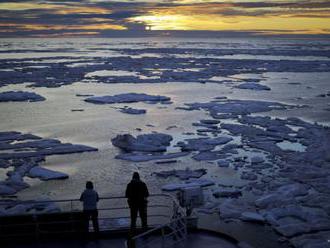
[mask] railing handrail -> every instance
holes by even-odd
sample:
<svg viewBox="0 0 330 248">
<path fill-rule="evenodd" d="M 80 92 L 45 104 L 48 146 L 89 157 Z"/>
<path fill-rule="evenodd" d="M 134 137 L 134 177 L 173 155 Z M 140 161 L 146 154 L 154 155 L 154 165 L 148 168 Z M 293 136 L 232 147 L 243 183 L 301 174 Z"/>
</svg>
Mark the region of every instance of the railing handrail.
<svg viewBox="0 0 330 248">
<path fill-rule="evenodd" d="M 170 235 L 176 236 L 183 233 L 184 238 L 177 240 L 180 242 L 186 239 L 186 217 L 185 212 L 176 198 L 172 195 L 163 193 L 151 194 L 148 198 L 162 197 L 161 202 L 153 202 L 153 204 L 148 205 L 148 208 L 168 208 L 171 212 L 167 214 L 155 213 L 147 216 L 150 217 L 157 217 L 166 218 L 166 222 L 164 221 L 155 223 L 152 228 L 142 233 L 131 238 L 131 240 L 135 242 L 139 239 L 160 231 L 162 239 L 165 237 L 164 232 L 167 228 L 174 229 Z M 68 203 L 69 205 L 65 204 L 64 206 L 69 207 L 67 210 L 72 213 L 81 212 L 82 208 L 81 209 L 82 204 L 78 207 L 77 205 L 73 205 L 73 203 L 80 203 L 80 199 L 75 198 L 71 199 L 47 200 L 27 200 L 23 201 L 15 200 L 0 200 L 0 206 L 9 206 L 13 207 L 16 205 L 33 205 L 44 204 Z M 35 222 L 36 228 L 35 237 L 39 238 L 39 234 L 46 231 L 39 230 L 39 216 L 49 213 L 42 211 L 38 212 L 30 213 L 25 212 L 5 215 L 0 216 L 12 216 L 29 215 L 35 218 L 36 224 Z M 116 207 L 104 206 L 108 203 L 103 201 L 103 207 L 102 205 L 97 209 L 103 212 L 109 211 L 113 212 L 119 210 L 127 210 L 129 207 L 127 203 L 115 201 Z M 106 196 L 100 197 L 100 201 L 116 200 L 121 199 L 128 199 L 124 196 Z M 118 212 L 119 216 L 114 217 L 110 216 L 105 217 L 101 217 L 98 219 L 107 221 L 125 218 L 126 220 L 130 216 L 123 216 Z M 65 221 L 59 220 L 46 223 L 42 222 L 42 226 L 63 223 L 71 223 L 76 220 L 71 220 Z M 28 223 L 8 223 L 4 226 L 26 226 Z M 105 230 L 118 230 L 123 227 L 120 226 L 115 229 L 109 229 L 108 223 L 104 223 Z M 164 198 L 171 201 L 168 205 L 164 202 Z M 74 232 L 75 229 L 65 231 L 61 230 L 60 232 Z M 10 233 L 4 235 L 11 236 L 18 236 L 15 234 L 11 235 Z M 63 213 L 69 213 L 66 211 L 59 211 Z M 176 225 L 182 226 L 180 228 Z M 31 235 L 30 233 L 25 235 Z"/>
<path fill-rule="evenodd" d="M 22 200 L 24 201 L 16 200 L 0 200 L 0 205 L 20 204 L 36 204 L 51 203 L 76 202 L 80 202 L 80 199 L 76 198 L 72 198 L 74 199 L 69 199 L 49 200 Z M 121 199 L 128 199 L 124 196 L 108 196 L 106 197 L 101 197 L 98 199 L 102 200 Z M 175 200 L 173 196 L 169 194 L 161 193 L 159 194 L 152 194 L 148 196 L 151 197 L 157 197 L 164 196 L 171 199 L 171 200 Z"/>
</svg>

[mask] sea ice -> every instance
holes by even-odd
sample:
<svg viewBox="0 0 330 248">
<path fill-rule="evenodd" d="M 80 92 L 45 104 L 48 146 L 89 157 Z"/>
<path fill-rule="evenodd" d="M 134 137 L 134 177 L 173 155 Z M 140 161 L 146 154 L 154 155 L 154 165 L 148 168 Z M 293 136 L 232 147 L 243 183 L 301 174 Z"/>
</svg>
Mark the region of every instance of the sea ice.
<svg viewBox="0 0 330 248">
<path fill-rule="evenodd" d="M 143 102 L 165 102 L 170 100 L 170 98 L 165 96 L 155 95 L 149 95 L 142 93 L 124 93 L 126 94 L 121 94 L 110 96 L 98 96 L 86 98 L 85 101 L 88 102 L 98 104 L 105 104 L 122 103 Z"/>
<path fill-rule="evenodd" d="M 220 189 L 222 190 L 217 190 L 213 192 L 213 196 L 217 198 L 222 197 L 236 197 L 241 195 L 241 191 L 236 189 Z"/>
<path fill-rule="evenodd" d="M 208 110 L 213 118 L 217 118 L 218 113 L 219 114 L 245 115 L 249 114 L 261 112 L 267 112 L 273 110 L 283 110 L 287 108 L 292 106 L 287 105 L 276 102 L 261 101 L 249 100 L 224 100 L 221 102 L 196 103 L 187 103 L 185 104 L 189 110 L 195 110 L 204 109 Z"/>
<path fill-rule="evenodd" d="M 167 148 L 172 140 L 172 136 L 167 134 L 157 133 L 153 133 L 149 134 L 145 134 L 139 135 L 135 137 L 129 134 L 118 135 L 114 138 L 111 141 L 113 145 L 122 149 L 128 152 L 132 151 L 155 152 L 162 152 L 166 151 Z"/>
<path fill-rule="evenodd" d="M 120 112 L 128 114 L 132 114 L 134 115 L 145 114 L 146 112 L 146 110 L 144 109 L 137 109 L 129 107 L 123 107 L 125 108 L 121 108 L 120 111 Z"/>
<path fill-rule="evenodd" d="M 295 237 L 291 239 L 290 240 L 294 247 L 299 248 L 325 248 L 329 247 L 329 243 L 330 231 L 322 231 L 322 232 L 307 234 L 301 235 L 297 237 Z"/>
<path fill-rule="evenodd" d="M 0 102 L 19 101 L 27 101 L 31 102 L 44 101 L 45 99 L 45 98 L 33 92 L 14 91 L 9 91 L 5 92 L 1 92 L 0 95 Z"/>
<path fill-rule="evenodd" d="M 155 174 L 160 177 L 162 177 L 166 178 L 172 176 L 174 176 L 179 178 L 182 180 L 186 180 L 192 178 L 199 178 L 206 174 L 207 169 L 202 169 L 192 170 L 188 168 L 184 170 L 173 170 L 156 172 Z"/>
<path fill-rule="evenodd" d="M 217 163 L 219 167 L 229 167 L 230 163 L 230 161 L 226 160 L 219 160 Z"/>
<path fill-rule="evenodd" d="M 13 188 L 5 184 L 1 184 L 0 182 L 0 195 L 12 195 L 16 193 L 18 191 Z"/>
<path fill-rule="evenodd" d="M 154 154 L 139 152 L 133 152 L 131 153 L 123 153 L 115 156 L 116 159 L 129 160 L 127 161 L 138 162 L 144 162 L 154 160 L 156 160 L 171 159 L 189 155 L 189 152 L 181 152 L 164 154 L 152 153 Z"/>
<path fill-rule="evenodd" d="M 202 151 L 192 157 L 194 159 L 198 161 L 213 161 L 215 160 L 228 158 L 231 155 L 226 154 L 221 151 Z"/>
<path fill-rule="evenodd" d="M 185 139 L 186 143 L 182 142 L 177 143 L 177 146 L 181 147 L 182 151 L 206 151 L 213 150 L 216 146 L 225 144 L 233 140 L 233 138 L 229 137 L 218 137 L 216 138 L 211 139 L 209 138 L 201 138 L 189 139 Z"/>
<path fill-rule="evenodd" d="M 48 180 L 62 178 L 67 178 L 67 175 L 59 172 L 52 171 L 39 167 L 38 164 L 46 158 L 44 157 L 48 155 L 73 153 L 91 151 L 97 151 L 97 149 L 95 148 L 82 145 L 76 145 L 68 143 L 61 143 L 60 141 L 52 139 L 43 139 L 40 137 L 30 134 L 24 134 L 17 132 L 0 132 L 0 157 L 1 168 L 12 167 L 14 169 L 7 172 L 7 179 L 1 182 L 0 183 L 0 195 L 11 195 L 16 193 L 21 190 L 22 190 L 30 186 L 24 181 L 24 176 L 38 177 L 44 180 Z"/>
<path fill-rule="evenodd" d="M 247 82 L 245 83 L 240 84 L 236 86 L 235 87 L 235 88 L 244 89 L 254 90 L 258 91 L 267 90 L 267 91 L 272 90 L 267 86 L 256 83 L 251 82 Z"/>
<path fill-rule="evenodd" d="M 173 183 L 162 186 L 162 190 L 167 191 L 174 191 L 186 188 L 199 186 L 201 187 L 205 187 L 214 185 L 214 182 L 210 180 L 206 179 L 190 179 L 182 183 Z"/>
<path fill-rule="evenodd" d="M 47 180 L 62 179 L 66 179 L 69 177 L 68 175 L 64 173 L 51 170 L 38 166 L 36 166 L 29 170 L 28 176 L 32 178 L 36 178 L 35 177 L 42 179 L 40 180 Z"/>
<path fill-rule="evenodd" d="M 256 164 L 264 162 L 264 158 L 260 156 L 253 156 L 255 157 L 251 157 L 251 162 L 252 164 Z"/>
<path fill-rule="evenodd" d="M 316 208 L 307 208 L 295 205 L 289 205 L 284 207 L 271 209 L 272 210 L 261 211 L 267 222 L 271 224 L 278 232 L 287 237 L 295 236 L 295 235 L 325 230 L 329 230 L 330 226 L 330 221 L 329 217 L 324 210 Z"/>
<path fill-rule="evenodd" d="M 264 222 L 265 220 L 263 216 L 257 213 L 253 212 L 243 212 L 241 215 L 240 219 L 244 221 L 251 222 Z"/>
<path fill-rule="evenodd" d="M 245 202 L 239 199 L 229 198 L 225 200 L 219 205 L 219 209 L 220 217 L 224 219 L 239 219 L 241 216 L 241 214 L 251 209 L 251 206 L 249 205 Z"/>
</svg>

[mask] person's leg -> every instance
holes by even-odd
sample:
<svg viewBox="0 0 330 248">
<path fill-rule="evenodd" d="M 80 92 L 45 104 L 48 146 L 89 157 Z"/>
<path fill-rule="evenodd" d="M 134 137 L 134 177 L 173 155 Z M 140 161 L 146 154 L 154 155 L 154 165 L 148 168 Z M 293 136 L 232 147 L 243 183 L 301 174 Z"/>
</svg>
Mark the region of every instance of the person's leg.
<svg viewBox="0 0 330 248">
<path fill-rule="evenodd" d="M 94 230 L 94 232 L 98 233 L 99 231 L 98 215 L 98 211 L 97 210 L 93 210 L 91 215 L 92 219 L 93 226 Z"/>
<path fill-rule="evenodd" d="M 141 219 L 142 227 L 144 229 L 146 229 L 148 227 L 147 222 L 147 205 L 145 204 L 141 205 L 139 207 L 139 215 Z"/>
<path fill-rule="evenodd" d="M 130 207 L 131 223 L 131 229 L 135 229 L 136 227 L 136 223 L 138 210 L 137 206 L 132 206 Z"/>
<path fill-rule="evenodd" d="M 90 217 L 89 212 L 88 210 L 84 210 L 83 212 L 84 220 L 84 228 L 85 232 L 87 232 L 88 234 L 89 230 L 89 219 Z"/>
</svg>

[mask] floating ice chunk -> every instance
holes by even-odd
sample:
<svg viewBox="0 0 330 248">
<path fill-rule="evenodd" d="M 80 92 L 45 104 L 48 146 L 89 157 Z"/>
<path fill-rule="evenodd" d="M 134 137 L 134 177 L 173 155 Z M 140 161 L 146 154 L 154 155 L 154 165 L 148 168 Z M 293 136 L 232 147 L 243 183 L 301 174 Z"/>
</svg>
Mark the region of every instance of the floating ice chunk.
<svg viewBox="0 0 330 248">
<path fill-rule="evenodd" d="M 11 131 L 13 132 L 0 132 L 0 141 L 10 141 L 17 140 L 15 141 L 27 140 L 29 139 L 34 140 L 41 139 L 40 137 L 30 134 L 23 134 L 19 132 Z"/>
<path fill-rule="evenodd" d="M 260 208 L 273 208 L 291 204 L 296 202 L 295 197 L 302 196 L 304 196 L 308 194 L 310 186 L 303 184 L 297 183 L 293 183 L 295 184 L 290 184 L 284 185 L 280 187 L 275 191 L 272 193 L 267 194 L 263 196 L 256 200 L 255 204 Z"/>
<path fill-rule="evenodd" d="M 193 156 L 192 158 L 198 161 L 212 161 L 220 159 L 224 159 L 230 156 L 231 155 L 225 154 L 221 151 L 203 151 Z"/>
<path fill-rule="evenodd" d="M 276 102 L 261 101 L 247 100 L 227 100 L 223 102 L 194 103 L 186 104 L 190 110 L 194 110 L 205 109 L 209 111 L 211 115 L 215 118 L 219 114 L 225 114 L 244 115 L 261 112 L 267 112 L 273 110 L 282 110 L 293 106 L 286 105 Z"/>
<path fill-rule="evenodd" d="M 182 180 L 186 180 L 190 178 L 199 178 L 206 174 L 207 169 L 202 169 L 192 170 L 188 168 L 184 170 L 173 170 L 156 172 L 155 174 L 160 177 L 162 177 L 166 178 L 172 176 L 178 177 Z"/>
<path fill-rule="evenodd" d="M 28 176 L 33 178 L 37 177 L 41 179 L 42 180 L 46 180 L 63 179 L 67 179 L 69 176 L 67 174 L 60 172 L 50 170 L 39 166 L 35 166 L 29 171 Z"/>
<path fill-rule="evenodd" d="M 0 168 L 7 168 L 11 165 L 10 164 L 8 160 L 1 160 L 0 158 Z"/>
<path fill-rule="evenodd" d="M 17 192 L 18 191 L 13 188 L 9 186 L 4 184 L 0 184 L 0 195 L 13 195 L 17 193 Z"/>
<path fill-rule="evenodd" d="M 264 162 L 264 158 L 260 156 L 253 156 L 255 157 L 251 157 L 251 163 L 254 164 L 260 163 Z"/>
<path fill-rule="evenodd" d="M 214 182 L 210 180 L 206 179 L 191 179 L 189 180 L 188 180 L 183 183 L 177 183 L 167 184 L 163 186 L 162 185 L 162 190 L 167 191 L 174 191 L 186 188 L 199 186 L 201 187 L 205 187 L 209 186 L 214 185 Z"/>
<path fill-rule="evenodd" d="M 5 212 L 4 210 L 3 215 L 19 215 L 24 214 L 29 211 L 28 210 L 30 206 L 28 205 L 20 204 L 18 204 L 10 208 L 5 209 Z"/>
<path fill-rule="evenodd" d="M 250 207 L 247 203 L 242 201 L 238 199 L 227 199 L 222 203 L 220 204 L 219 209 L 220 217 L 224 219 L 238 219 L 241 217 L 241 213 L 248 211 Z"/>
<path fill-rule="evenodd" d="M 157 154 L 141 153 L 137 153 L 133 152 L 135 153 L 125 153 L 117 155 L 115 158 L 118 159 L 126 160 L 134 162 L 144 162 L 154 160 L 171 159 L 189 155 L 189 152 L 181 152 L 165 154 Z"/>
<path fill-rule="evenodd" d="M 256 206 L 257 206 L 260 208 L 271 208 L 279 206 L 282 206 L 294 202 L 294 199 L 290 198 L 285 198 L 279 194 L 271 193 L 272 194 L 267 194 L 262 196 L 255 201 Z"/>
<path fill-rule="evenodd" d="M 290 184 L 279 187 L 276 191 L 278 194 L 283 196 L 284 197 L 291 197 L 304 196 L 308 194 L 310 187 L 309 185 L 298 183 L 293 183 L 295 184 Z"/>
<path fill-rule="evenodd" d="M 184 140 L 188 143 L 180 142 L 176 145 L 180 147 L 182 148 L 182 151 L 208 151 L 213 149 L 218 145 L 222 145 L 227 143 L 233 140 L 233 138 L 229 137 L 218 137 L 216 138 L 211 139 L 209 138 L 202 138 L 188 139 Z"/>
<path fill-rule="evenodd" d="M 0 159 L 12 159 L 16 158 L 18 159 L 22 158 L 39 157 L 50 155 L 61 154 L 81 153 L 86 152 L 97 151 L 97 149 L 95 148 L 83 145 L 79 145 L 69 144 L 71 143 L 63 144 L 61 143 L 58 145 L 50 148 L 48 147 L 37 149 L 36 151 L 20 152 L 4 153 L 0 153 Z"/>
<path fill-rule="evenodd" d="M 38 164 L 48 155 L 73 153 L 91 151 L 97 151 L 97 149 L 95 148 L 82 145 L 64 144 L 57 140 L 51 139 L 45 139 L 29 134 L 24 134 L 17 132 L 0 132 L 0 150 L 5 151 L 0 153 L 0 166 L 4 168 L 12 166 L 14 169 L 7 172 L 7 179 L 0 183 L 0 195 L 14 194 L 30 186 L 24 181 L 24 177 L 29 175 L 32 177 L 39 177 L 44 180 L 47 180 L 63 178 L 67 178 L 67 175 L 59 172 L 52 171 L 39 167 Z"/>
<path fill-rule="evenodd" d="M 33 92 L 14 91 L 6 91 L 8 92 L 4 92 L 0 93 L 0 102 L 19 101 L 30 101 L 28 102 L 44 101 L 45 99 L 45 98 Z"/>
<path fill-rule="evenodd" d="M 200 120 L 200 122 L 204 124 L 215 125 L 220 123 L 220 121 L 219 120 L 209 119 L 203 119 L 205 120 Z"/>
<path fill-rule="evenodd" d="M 105 104 L 122 103 L 143 102 L 163 102 L 168 101 L 171 99 L 169 97 L 157 95 L 149 95 L 142 93 L 124 93 L 126 94 L 121 94 L 110 96 L 98 96 L 86 98 L 85 101 L 88 102 L 98 104 Z"/>
<path fill-rule="evenodd" d="M 127 108 L 122 108 L 121 107 L 120 112 L 128 114 L 138 115 L 141 114 L 145 114 L 146 112 L 146 110 L 144 109 L 136 109 L 129 107 L 125 107 Z"/>
<path fill-rule="evenodd" d="M 217 163 L 219 167 L 229 167 L 230 163 L 230 161 L 226 160 L 219 160 Z"/>
<path fill-rule="evenodd" d="M 330 231 L 324 231 L 322 232 L 314 233 L 301 235 L 297 237 L 290 239 L 290 242 L 295 246 L 293 247 L 302 248 L 325 248 L 329 247 L 329 243 Z"/>
<path fill-rule="evenodd" d="M 258 176 L 251 172 L 243 172 L 240 178 L 244 180 L 250 180 L 252 181 L 257 180 Z"/>
<path fill-rule="evenodd" d="M 236 197 L 241 195 L 241 191 L 236 189 L 220 189 L 222 190 L 218 190 L 214 192 L 213 191 L 213 196 L 217 198 L 222 197 Z"/>
<path fill-rule="evenodd" d="M 111 141 L 113 145 L 122 149 L 129 152 L 132 151 L 155 152 L 164 152 L 170 144 L 172 137 L 171 135 L 159 133 L 153 133 L 149 134 L 145 134 L 139 135 L 136 138 L 130 134 L 118 135 L 114 138 Z"/>
<path fill-rule="evenodd" d="M 250 82 L 245 82 L 247 83 L 243 83 L 237 86 L 235 86 L 235 88 L 244 89 L 255 90 L 259 91 L 266 90 L 268 91 L 272 89 L 267 86 L 261 84 Z"/>
<path fill-rule="evenodd" d="M 310 191 L 309 194 L 305 196 L 299 198 L 299 203 L 300 201 L 303 206 L 311 207 L 315 207 L 324 209 L 327 213 L 330 213 L 330 195 L 328 194 L 322 194 L 315 192 L 311 193 Z"/>
<path fill-rule="evenodd" d="M 11 201 L 11 200 L 1 202 L 3 203 L 0 207 L 0 215 L 7 215 L 5 216 L 12 215 L 32 214 L 39 213 L 37 214 L 44 213 L 51 213 L 60 212 L 61 210 L 58 205 L 52 202 L 51 203 L 49 198 L 44 198 L 42 199 L 37 199 L 34 201 L 23 202 L 21 201 Z"/>
<path fill-rule="evenodd" d="M 253 212 L 243 212 L 241 215 L 240 219 L 244 221 L 253 222 L 264 222 L 265 220 L 263 216 L 257 213 Z"/>
<path fill-rule="evenodd" d="M 108 77 L 115 76 L 113 77 L 128 76 L 133 76 L 137 77 L 139 75 L 135 72 L 119 70 L 118 71 L 114 70 L 100 70 L 98 71 L 90 72 L 85 75 L 85 77 L 89 78 L 92 77 Z"/>
<path fill-rule="evenodd" d="M 289 205 L 282 208 L 276 208 L 262 212 L 268 223 L 270 223 L 278 232 L 287 237 L 289 237 L 300 234 L 307 233 L 314 231 L 328 230 L 330 226 L 330 221 L 329 217 L 325 211 L 321 209 L 313 208 L 305 208 L 300 206 L 294 205 Z"/>
</svg>

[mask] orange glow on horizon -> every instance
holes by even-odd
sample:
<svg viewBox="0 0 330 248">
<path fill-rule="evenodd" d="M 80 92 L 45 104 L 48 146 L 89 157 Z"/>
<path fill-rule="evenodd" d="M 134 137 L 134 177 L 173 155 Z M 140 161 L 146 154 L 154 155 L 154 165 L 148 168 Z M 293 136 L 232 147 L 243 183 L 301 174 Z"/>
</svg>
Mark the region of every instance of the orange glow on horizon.
<svg viewBox="0 0 330 248">
<path fill-rule="evenodd" d="M 139 16 L 130 18 L 130 21 L 143 23 L 151 28 L 151 30 L 189 30 L 224 31 L 250 31 L 275 30 L 274 34 L 288 33 L 289 30 L 293 33 L 305 34 L 330 33 L 329 26 L 329 19 L 321 16 L 312 18 L 303 16 L 286 16 L 288 15 L 277 16 L 230 16 L 231 17 L 212 14 L 208 15 L 204 14 L 187 15 L 171 14 L 166 13 L 164 14 L 158 12 L 151 15 Z"/>
</svg>

